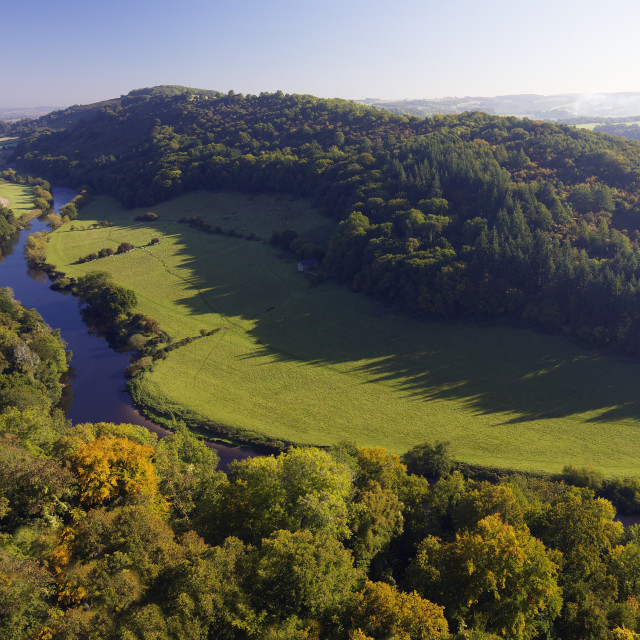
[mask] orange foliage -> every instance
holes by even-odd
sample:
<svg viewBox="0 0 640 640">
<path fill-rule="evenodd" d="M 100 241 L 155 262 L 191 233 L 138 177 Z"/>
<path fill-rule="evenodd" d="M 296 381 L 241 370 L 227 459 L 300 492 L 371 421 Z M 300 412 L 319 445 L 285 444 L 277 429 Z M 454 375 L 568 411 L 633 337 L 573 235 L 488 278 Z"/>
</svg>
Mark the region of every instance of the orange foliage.
<svg viewBox="0 0 640 640">
<path fill-rule="evenodd" d="M 103 436 L 95 440 L 81 445 L 72 457 L 73 463 L 81 492 L 81 502 L 87 506 L 102 505 L 118 498 L 125 499 L 137 498 L 148 499 L 156 512 L 166 512 L 166 504 L 159 493 L 157 476 L 152 462 L 153 448 L 147 445 L 142 445 L 126 438 Z"/>
</svg>

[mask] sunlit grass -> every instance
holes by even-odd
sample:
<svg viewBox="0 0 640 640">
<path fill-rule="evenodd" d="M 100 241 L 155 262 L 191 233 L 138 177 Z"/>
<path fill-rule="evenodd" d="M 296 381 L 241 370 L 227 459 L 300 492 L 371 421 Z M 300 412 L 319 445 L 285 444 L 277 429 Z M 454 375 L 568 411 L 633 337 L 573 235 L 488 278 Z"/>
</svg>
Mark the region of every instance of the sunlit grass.
<svg viewBox="0 0 640 640">
<path fill-rule="evenodd" d="M 220 227 L 267 237 L 273 229 L 291 227 L 304 235 L 327 236 L 329 222 L 302 202 L 224 194 L 194 193 L 153 208 L 160 218 L 154 223 L 134 223 L 134 217 L 146 210 L 124 211 L 112 200 L 100 198 L 82 213 L 85 219 L 63 227 L 51 236 L 48 260 L 74 277 L 91 270 L 109 270 L 119 282 L 136 290 L 140 311 L 157 319 L 174 340 L 218 327 L 224 330 L 174 351 L 143 375 L 140 386 L 144 402 L 167 414 L 217 424 L 275 440 L 324 445 L 348 438 L 362 445 L 379 445 L 399 453 L 422 441 L 449 440 L 456 458 L 473 463 L 517 469 L 559 471 L 564 464 L 592 465 L 612 475 L 640 475 L 640 400 L 636 389 L 640 363 L 583 349 L 564 338 L 514 328 L 416 321 L 330 282 L 314 287 L 296 269 L 295 259 L 262 242 L 205 233 L 175 222 L 183 216 L 197 215 Z M 108 246 L 115 249 L 121 241 L 145 246 L 153 236 L 160 238 L 160 244 L 86 264 L 74 264 L 78 258 Z M 93 220 L 110 219 L 112 228 L 90 228 Z"/>
<path fill-rule="evenodd" d="M 9 207 L 13 212 L 16 218 L 22 218 L 20 217 L 30 218 L 30 214 L 34 208 L 34 203 L 32 187 L 29 185 L 23 185 L 7 182 L 0 180 L 0 197 L 9 201 Z"/>
</svg>

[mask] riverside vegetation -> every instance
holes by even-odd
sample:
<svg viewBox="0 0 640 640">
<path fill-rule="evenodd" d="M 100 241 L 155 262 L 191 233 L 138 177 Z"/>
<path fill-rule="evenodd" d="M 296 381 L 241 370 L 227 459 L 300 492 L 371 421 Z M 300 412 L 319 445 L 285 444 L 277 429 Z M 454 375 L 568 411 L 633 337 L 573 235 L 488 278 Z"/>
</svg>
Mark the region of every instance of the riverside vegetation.
<svg viewBox="0 0 640 640">
<path fill-rule="evenodd" d="M 241 345 L 225 367 L 268 356 L 296 368 L 287 349 L 273 349 L 289 340 L 306 343 L 307 368 L 341 373 L 340 363 L 312 359 L 326 323 L 304 340 L 286 324 L 292 316 L 301 323 L 337 308 L 343 321 L 332 335 L 337 352 L 364 349 L 343 326 L 372 334 L 388 320 L 386 351 L 374 366 L 359 353 L 364 372 L 399 384 L 406 395 L 438 376 L 436 402 L 462 393 L 469 416 L 496 412 L 495 395 L 478 393 L 475 381 L 507 366 L 492 360 L 500 342 L 490 339 L 492 329 L 507 337 L 522 329 L 423 323 L 428 314 L 522 319 L 634 355 L 636 258 L 634 144 L 553 126 L 474 114 L 425 121 L 388 115 L 349 103 L 277 94 L 246 98 L 174 87 L 139 91 L 100 106 L 70 110 L 22 127 L 17 156 L 39 173 L 115 194 L 144 208 L 130 213 L 101 197 L 36 245 L 43 250 L 73 257 L 64 286 L 73 286 L 91 308 L 106 301 L 96 292 L 109 290 L 109 323 L 134 346 L 152 354 L 186 340 L 135 378 L 140 381 L 177 355 L 213 340 Z M 71 426 L 55 407 L 59 375 L 67 365 L 60 339 L 4 293 L 2 307 L 5 403 L 0 414 L 0 630 L 11 638 L 225 638 L 476 639 L 634 639 L 640 629 L 639 527 L 621 528 L 609 497 L 625 512 L 638 509 L 639 481 L 606 479 L 591 469 L 567 466 L 558 477 L 479 473 L 452 461 L 445 443 L 416 445 L 400 457 L 382 447 L 335 440 L 325 449 L 291 447 L 283 453 L 233 463 L 226 474 L 216 470 L 215 455 L 177 422 L 175 434 L 160 441 L 140 427 L 102 423 Z M 292 216 L 262 245 L 274 227 L 267 200 L 230 222 L 244 196 L 217 193 L 233 205 L 230 211 L 201 191 L 163 202 L 195 187 L 285 191 L 312 196 L 335 221 L 323 230 L 307 207 L 296 223 Z M 530 403 L 532 384 L 580 369 L 586 375 L 571 378 L 580 388 L 588 378 L 585 359 L 601 365 L 598 352 L 556 356 L 570 346 L 565 337 L 527 333 L 528 342 L 552 340 L 553 351 L 518 376 L 527 384 L 522 394 L 504 392 L 527 419 L 540 417 Z M 439 366 L 467 352 L 475 378 L 462 379 L 439 367 L 425 378 L 421 331 L 436 333 L 443 327 L 456 333 Z M 321 273 L 379 298 L 359 297 L 330 282 L 314 287 L 295 271 L 294 258 L 316 253 L 331 233 Z M 595 400 L 599 413 L 585 421 L 596 432 L 636 417 L 632 397 L 624 393 L 611 405 Z M 166 296 L 153 301 L 154 279 L 128 285 L 117 270 L 145 278 L 149 255 L 159 270 L 177 273 Z M 628 371 L 596 385 L 602 392 L 633 374 L 636 361 L 611 360 Z M 580 412 L 590 395 L 559 387 L 554 402 L 572 395 Z M 81 263 L 80 258 L 125 243 L 136 248 Z M 238 287 L 240 264 L 257 302 L 252 309 Z M 517 421 L 507 425 L 521 445 L 528 440 Z M 135 310 L 159 309 L 166 302 L 165 321 Z M 503 446 L 486 431 L 486 451 Z M 472 356 L 483 339 L 492 355 Z M 215 323 L 190 332 L 210 312 Z M 546 454 L 558 444 L 557 432 L 548 435 Z M 507 353 L 511 359 L 525 341 L 516 339 Z M 187 328 L 174 307 L 188 308 Z M 152 207 L 158 218 L 135 221 Z M 281 284 L 268 286 L 267 268 Z M 297 223 L 305 241 L 292 237 Z M 283 305 L 273 325 L 266 320 Z M 49 350 L 37 351 L 44 335 Z M 365 376 L 358 385 L 374 387 Z"/>
</svg>

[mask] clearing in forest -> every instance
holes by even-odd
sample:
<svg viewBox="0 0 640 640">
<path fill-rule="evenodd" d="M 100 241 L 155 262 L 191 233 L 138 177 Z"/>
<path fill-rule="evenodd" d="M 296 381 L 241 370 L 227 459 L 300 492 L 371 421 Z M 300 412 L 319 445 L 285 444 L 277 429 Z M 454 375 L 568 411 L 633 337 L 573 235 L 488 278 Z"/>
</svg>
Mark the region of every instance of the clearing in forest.
<svg viewBox="0 0 640 640">
<path fill-rule="evenodd" d="M 81 219 L 63 226 L 51 235 L 47 260 L 72 277 L 96 270 L 109 270 L 120 283 L 135 290 L 140 311 L 156 319 L 174 341 L 217 328 L 227 328 L 169 353 L 135 380 L 142 404 L 191 423 L 218 423 L 262 438 L 322 446 L 348 438 L 360 445 L 379 445 L 400 454 L 421 441 L 448 440 L 457 459 L 472 463 L 514 469 L 558 472 L 564 464 L 592 465 L 610 475 L 640 475 L 640 396 L 637 391 L 640 363 L 582 348 L 565 338 L 517 328 L 413 320 L 330 281 L 314 287 L 296 268 L 295 256 L 276 250 L 266 242 L 272 230 L 292 229 L 316 241 L 327 240 L 333 225 L 302 200 L 197 191 L 151 208 L 160 217 L 154 222 L 135 222 L 147 209 L 125 210 L 114 201 L 102 196 L 81 212 Z M 79 265 L 77 259 L 106 247 L 114 249 L 123 242 L 144 246 L 155 236 L 160 244 Z M 196 215 L 215 227 L 242 233 L 245 237 L 206 233 L 177 221 Z M 107 219 L 113 226 L 93 228 L 93 222 Z M 247 240 L 250 232 L 262 240 Z"/>
</svg>

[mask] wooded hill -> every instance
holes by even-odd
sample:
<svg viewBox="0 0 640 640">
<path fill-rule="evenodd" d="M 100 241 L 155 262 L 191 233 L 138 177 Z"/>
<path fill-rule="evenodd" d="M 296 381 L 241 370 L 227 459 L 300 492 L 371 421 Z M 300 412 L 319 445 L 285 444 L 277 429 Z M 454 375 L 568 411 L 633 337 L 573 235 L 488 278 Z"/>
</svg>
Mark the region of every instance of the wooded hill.
<svg viewBox="0 0 640 640">
<path fill-rule="evenodd" d="M 639 289 L 640 269 L 640 144 L 567 126 L 474 112 L 423 119 L 397 115 L 352 102 L 278 93 L 249 96 L 192 90 L 180 86 L 138 90 L 115 100 L 87 107 L 75 107 L 43 117 L 25 128 L 14 159 L 31 172 L 65 184 L 82 185 L 116 196 L 128 206 L 150 205 L 195 188 L 285 192 L 313 197 L 339 224 L 323 263 L 326 274 L 414 314 L 493 316 L 508 314 L 597 343 L 609 343 L 635 354 L 640 353 Z"/>
</svg>

